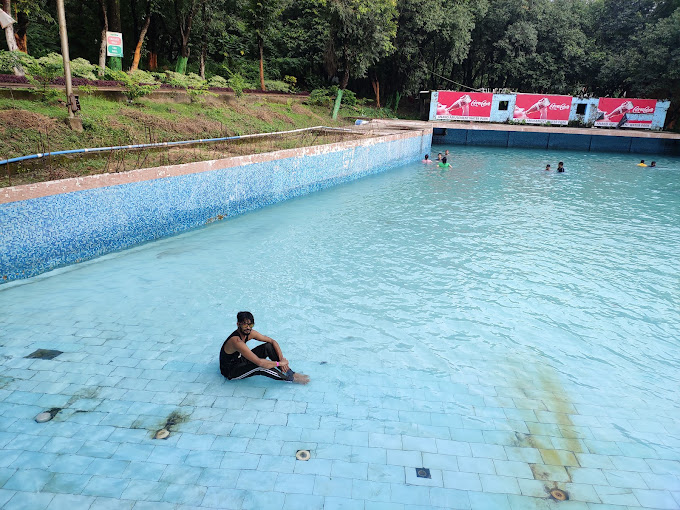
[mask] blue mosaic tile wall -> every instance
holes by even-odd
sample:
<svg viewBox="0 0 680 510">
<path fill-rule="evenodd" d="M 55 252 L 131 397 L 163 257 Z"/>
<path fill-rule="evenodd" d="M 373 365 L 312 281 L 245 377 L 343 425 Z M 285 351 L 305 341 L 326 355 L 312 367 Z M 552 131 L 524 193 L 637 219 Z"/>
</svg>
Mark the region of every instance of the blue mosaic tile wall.
<svg viewBox="0 0 680 510">
<path fill-rule="evenodd" d="M 680 155 L 680 140 L 661 138 L 643 138 L 624 136 L 612 136 L 604 134 L 584 134 L 529 132 L 486 130 L 473 130 L 462 128 L 434 128 L 433 142 L 437 144 L 493 146 L 500 147 L 561 149 L 598 152 L 626 152 L 644 154 Z"/>
<path fill-rule="evenodd" d="M 328 153 L 296 157 L 193 174 L 50 196 L 0 205 L 0 283 L 29 277 L 63 266 L 199 227 L 223 217 L 230 217 L 284 200 L 329 187 L 421 159 L 431 148 L 432 134 L 421 136 L 360 146 Z"/>
</svg>

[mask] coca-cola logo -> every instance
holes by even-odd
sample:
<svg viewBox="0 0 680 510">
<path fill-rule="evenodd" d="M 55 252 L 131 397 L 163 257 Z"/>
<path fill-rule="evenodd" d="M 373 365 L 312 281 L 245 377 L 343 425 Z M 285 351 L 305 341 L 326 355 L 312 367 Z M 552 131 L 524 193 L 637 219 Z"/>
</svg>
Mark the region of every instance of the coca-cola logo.
<svg viewBox="0 0 680 510">
<path fill-rule="evenodd" d="M 654 113 L 655 109 L 654 107 L 648 106 L 636 106 L 632 109 L 632 113 L 647 114 L 649 114 Z"/>
<path fill-rule="evenodd" d="M 477 107 L 487 107 L 491 105 L 491 101 L 485 100 L 480 100 L 482 101 L 477 100 L 473 100 L 471 103 L 472 106 Z"/>
<path fill-rule="evenodd" d="M 570 105 L 565 103 L 559 104 L 555 103 L 551 103 L 549 107 L 550 110 L 559 110 L 561 111 L 570 109 Z"/>
</svg>

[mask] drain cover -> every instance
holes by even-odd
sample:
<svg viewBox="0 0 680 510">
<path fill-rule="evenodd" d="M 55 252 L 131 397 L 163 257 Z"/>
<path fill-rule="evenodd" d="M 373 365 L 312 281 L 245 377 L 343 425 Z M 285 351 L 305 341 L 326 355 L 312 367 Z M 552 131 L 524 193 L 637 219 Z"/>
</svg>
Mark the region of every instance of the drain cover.
<svg viewBox="0 0 680 510">
<path fill-rule="evenodd" d="M 568 499 L 568 497 L 567 493 L 559 489 L 553 489 L 549 492 L 553 498 L 558 501 L 564 501 Z"/>
<path fill-rule="evenodd" d="M 42 349 L 38 349 L 24 358 L 51 360 L 64 352 L 63 351 Z"/>
<path fill-rule="evenodd" d="M 416 468 L 416 471 L 417 477 L 431 479 L 430 469 L 426 468 Z"/>
<path fill-rule="evenodd" d="M 309 460 L 311 456 L 309 451 L 307 450 L 298 450 L 296 454 L 296 459 L 299 460 L 303 461 L 307 461 Z"/>
<path fill-rule="evenodd" d="M 166 439 L 168 436 L 169 438 L 170 432 L 166 429 L 161 429 L 159 430 L 158 430 L 155 436 L 156 439 Z"/>
</svg>

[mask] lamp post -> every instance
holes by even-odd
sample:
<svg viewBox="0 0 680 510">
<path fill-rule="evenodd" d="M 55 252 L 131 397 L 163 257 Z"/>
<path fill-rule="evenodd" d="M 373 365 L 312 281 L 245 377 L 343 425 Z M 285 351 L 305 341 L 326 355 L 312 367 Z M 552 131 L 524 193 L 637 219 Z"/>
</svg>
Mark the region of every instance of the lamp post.
<svg viewBox="0 0 680 510">
<path fill-rule="evenodd" d="M 64 0 L 57 0 L 57 11 L 63 61 L 68 111 L 69 116 L 68 123 L 72 130 L 83 131 L 81 119 L 75 116 L 75 112 L 80 109 L 78 98 L 73 94 L 72 89 L 70 61 L 64 4 Z"/>
</svg>

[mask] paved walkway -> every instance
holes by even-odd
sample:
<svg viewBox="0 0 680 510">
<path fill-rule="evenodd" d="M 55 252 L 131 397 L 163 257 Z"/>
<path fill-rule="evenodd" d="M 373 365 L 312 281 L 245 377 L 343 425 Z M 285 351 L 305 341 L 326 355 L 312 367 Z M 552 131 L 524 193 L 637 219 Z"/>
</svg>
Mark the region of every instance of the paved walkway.
<svg viewBox="0 0 680 510">
<path fill-rule="evenodd" d="M 230 384 L 219 375 L 213 346 L 144 329 L 142 319 L 92 324 L 74 323 L 65 317 L 27 326 L 11 316 L 0 319 L 0 507 L 8 509 L 163 509 L 214 508 L 237 509 L 410 509 L 437 508 L 482 510 L 680 508 L 680 414 L 676 403 L 667 407 L 617 392 L 616 386 L 596 388 L 568 385 L 548 367 L 491 360 L 469 361 L 449 374 L 412 371 L 395 374 L 387 364 L 372 374 L 361 373 L 339 363 L 309 364 L 299 369 L 314 375 L 311 385 L 304 387 L 255 378 Z M 52 360 L 25 358 L 38 348 L 64 351 Z M 39 425 L 34 419 L 38 412 L 60 409 L 53 420 Z M 561 503 L 549 497 L 553 487 L 567 492 L 569 500 Z M 294 454 L 301 449 L 311 450 L 311 461 L 297 461 Z M 172 433 L 166 440 L 153 439 L 156 430 L 167 427 Z M 417 477 L 417 468 L 429 468 L 429 478 Z"/>
</svg>

